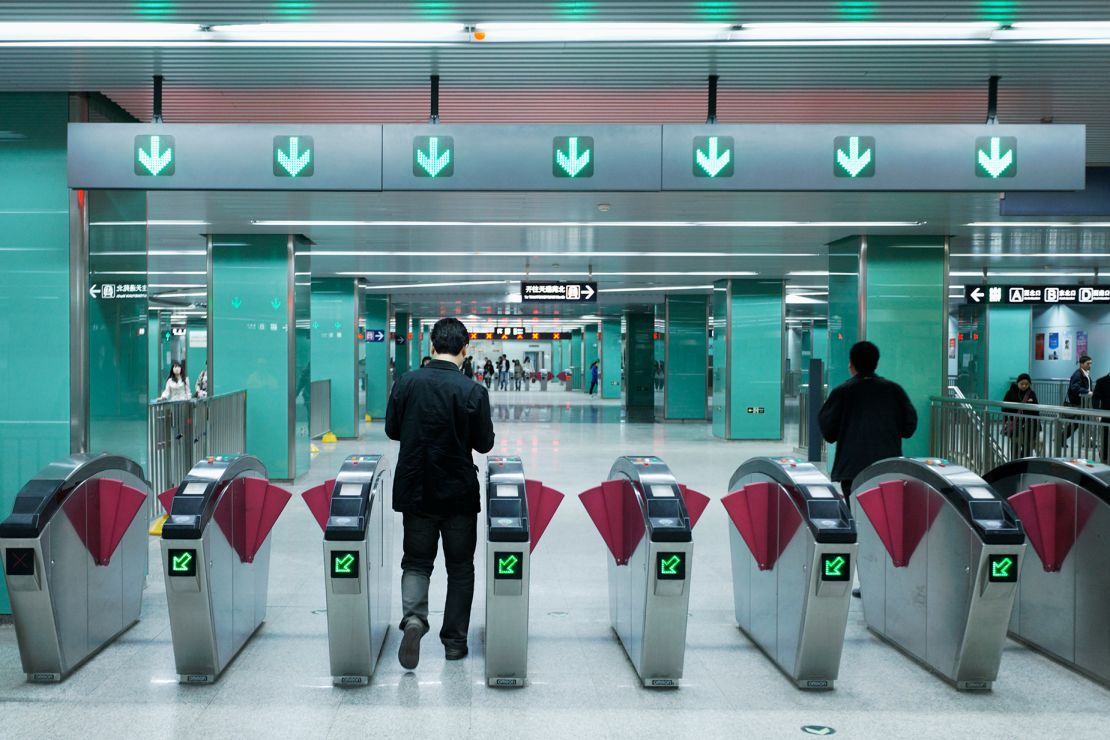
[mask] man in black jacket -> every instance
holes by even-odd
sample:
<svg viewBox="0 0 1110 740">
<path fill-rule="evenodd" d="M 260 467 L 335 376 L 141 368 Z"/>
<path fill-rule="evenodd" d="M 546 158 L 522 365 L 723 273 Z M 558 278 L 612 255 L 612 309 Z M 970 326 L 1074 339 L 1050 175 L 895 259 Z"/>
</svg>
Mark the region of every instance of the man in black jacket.
<svg viewBox="0 0 1110 740">
<path fill-rule="evenodd" d="M 432 360 L 428 366 L 403 375 L 394 385 L 386 409 L 386 436 L 401 442 L 393 489 L 393 509 L 403 514 L 404 531 L 402 569 L 403 636 L 398 656 L 402 667 L 411 670 L 419 664 L 419 641 L 428 631 L 428 589 L 439 540 L 442 536 L 448 583 L 441 637 L 448 661 L 465 658 L 475 578 L 474 557 L 477 540 L 477 516 L 481 508 L 479 485 L 471 450 L 484 454 L 493 448 L 494 435 L 487 389 L 459 371 L 467 354 L 469 333 L 458 319 L 448 318 L 437 321 L 431 332 Z"/>
<path fill-rule="evenodd" d="M 853 479 L 865 468 L 876 461 L 902 455 L 901 440 L 912 436 L 917 428 L 917 414 L 902 386 L 875 375 L 879 359 L 879 350 L 874 344 L 864 341 L 855 344 L 850 351 L 849 370 L 852 377 L 832 391 L 819 412 L 819 424 L 825 441 L 837 444 L 835 460 L 830 477 L 835 481 L 840 481 L 845 497 L 849 496 Z"/>
<path fill-rule="evenodd" d="M 1092 395 L 1092 409 L 1104 411 L 1110 411 L 1110 373 L 1097 379 L 1094 384 Z M 1099 453 L 1101 461 L 1106 461 L 1110 442 L 1110 422 L 1105 422 L 1102 430 Z"/>
</svg>

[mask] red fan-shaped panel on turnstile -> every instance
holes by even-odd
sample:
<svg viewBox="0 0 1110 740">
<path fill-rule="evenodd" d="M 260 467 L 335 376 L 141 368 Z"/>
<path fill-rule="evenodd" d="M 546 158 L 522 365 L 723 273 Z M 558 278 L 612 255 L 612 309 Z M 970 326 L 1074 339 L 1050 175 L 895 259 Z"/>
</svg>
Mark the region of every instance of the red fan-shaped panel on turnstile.
<svg viewBox="0 0 1110 740">
<path fill-rule="evenodd" d="M 604 482 L 599 486 L 579 494 L 580 499 L 612 554 L 618 565 L 626 565 L 645 532 L 645 526 L 632 484 L 626 480 L 611 480 Z"/>
<path fill-rule="evenodd" d="M 564 499 L 564 494 L 550 487 L 544 486 L 542 482 L 533 480 L 526 480 L 526 491 L 530 538 L 530 552 L 534 551 L 541 537 Z"/>
<path fill-rule="evenodd" d="M 330 512 L 330 504 L 335 482 L 335 480 L 329 480 L 324 483 L 311 488 L 301 494 L 302 498 L 322 530 L 326 530 L 327 522 Z"/>
<path fill-rule="evenodd" d="M 925 484 L 915 480 L 893 480 L 881 483 L 876 487 L 856 494 L 857 500 L 891 557 L 895 567 L 905 567 L 939 512 L 939 505 L 929 505 L 930 494 Z"/>
<path fill-rule="evenodd" d="M 1028 537 L 1046 572 L 1055 572 L 1059 571 L 1094 510 L 1095 503 L 1092 497 L 1081 495 L 1074 484 L 1049 482 L 1035 485 L 1008 498 L 1009 502 L 1021 521 Z"/>
<path fill-rule="evenodd" d="M 103 478 L 85 481 L 67 499 L 63 508 L 68 518 L 98 566 L 107 566 L 128 528 L 146 501 L 146 494 L 117 480 Z"/>
<path fill-rule="evenodd" d="M 706 509 L 710 501 L 709 497 L 684 485 L 680 484 L 679 486 L 690 521 L 690 527 L 693 529 Z"/>
<path fill-rule="evenodd" d="M 291 494 L 263 479 L 239 477 L 228 483 L 229 489 L 223 493 L 214 513 L 214 519 L 243 562 L 252 562 L 291 496 Z"/>
<path fill-rule="evenodd" d="M 159 501 L 167 513 L 171 512 L 173 499 L 178 487 L 173 487 L 156 495 Z"/>
<path fill-rule="evenodd" d="M 722 503 L 734 525 L 752 554 L 760 570 L 771 570 L 789 544 L 801 523 L 801 517 L 789 499 L 786 491 L 777 483 L 766 481 L 758 481 L 746 485 L 722 498 Z"/>
</svg>

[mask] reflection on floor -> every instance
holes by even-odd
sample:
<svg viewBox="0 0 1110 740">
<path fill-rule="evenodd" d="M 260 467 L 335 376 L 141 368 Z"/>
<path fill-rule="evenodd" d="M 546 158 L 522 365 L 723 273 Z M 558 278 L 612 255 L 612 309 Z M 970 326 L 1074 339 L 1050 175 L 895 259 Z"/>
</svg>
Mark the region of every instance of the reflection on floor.
<svg viewBox="0 0 1110 740">
<path fill-rule="evenodd" d="M 984 695 L 958 693 L 867 632 L 858 601 L 853 601 L 840 679 L 835 692 L 805 693 L 795 689 L 734 626 L 726 512 L 712 503 L 696 529 L 685 676 L 678 690 L 644 690 L 609 625 L 605 546 L 574 496 L 605 478 L 613 459 L 620 454 L 655 454 L 667 461 L 681 482 L 719 499 L 735 466 L 752 455 L 787 453 L 785 444 L 726 443 L 713 438 L 707 425 L 680 425 L 563 423 L 517 406 L 559 407 L 582 423 L 596 406 L 600 419 L 620 409 L 611 402 L 522 393 L 516 398 L 495 393 L 493 402 L 507 408 L 511 422 L 497 421 L 496 453 L 522 456 L 528 474 L 569 495 L 532 557 L 530 681 L 525 689 L 496 690 L 485 687 L 483 669 L 484 578 L 480 567 L 467 661 L 447 663 L 435 636 L 444 592 L 442 567 L 433 575 L 433 632 L 424 641 L 419 669 L 406 674 L 395 661 L 399 632 L 388 636 L 387 656 L 369 688 L 335 689 L 329 678 L 320 530 L 297 497 L 275 526 L 267 622 L 215 686 L 180 686 L 176 681 L 162 578 L 152 577 L 145 593 L 142 621 L 61 685 L 30 685 L 23 681 L 12 626 L 0 626 L 0 734 L 6 737 L 352 738 L 369 736 L 462 738 L 643 737 L 802 737 L 801 725 L 830 725 L 843 737 L 872 738 L 911 737 L 1102 737 L 1110 716 L 1108 691 L 1017 644 L 1008 642 L 995 691 Z M 378 422 L 365 428 L 362 440 L 323 446 L 308 475 L 293 486 L 297 493 L 332 476 L 343 457 L 354 452 L 396 452 Z M 157 544 L 152 538 L 153 571 L 159 572 Z"/>
</svg>

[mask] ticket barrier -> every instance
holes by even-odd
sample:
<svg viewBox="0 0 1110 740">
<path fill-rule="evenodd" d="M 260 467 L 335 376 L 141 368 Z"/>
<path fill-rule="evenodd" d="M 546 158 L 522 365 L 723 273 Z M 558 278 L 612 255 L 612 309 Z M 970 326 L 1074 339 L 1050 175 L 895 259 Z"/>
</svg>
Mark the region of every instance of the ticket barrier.
<svg viewBox="0 0 1110 740">
<path fill-rule="evenodd" d="M 1024 528 L 1007 501 L 984 480 L 964 467 L 938 459 L 890 458 L 868 467 L 855 478 L 853 494 L 859 540 L 859 574 L 865 620 L 869 629 L 962 690 L 989 690 L 997 675 L 1014 600 L 1025 544 Z"/>
<path fill-rule="evenodd" d="M 618 457 L 604 483 L 580 494 L 580 499 L 609 549 L 608 572 L 611 623 L 645 687 L 677 687 L 683 671 L 693 547 L 692 530 L 708 503 L 708 497 L 679 484 L 665 463 L 655 456 Z"/>
<path fill-rule="evenodd" d="M 92 455 L 76 454 L 48 465 L 18 492 L 11 514 L 0 525 L 0 546 L 22 667 L 30 682 L 59 682 L 139 620 L 148 556 L 145 517 L 139 515 L 151 493 L 140 466 L 128 458 L 104 454 Z"/>
<path fill-rule="evenodd" d="M 265 466 L 253 456 L 218 456 L 197 463 L 177 488 L 158 495 L 169 515 L 162 528 L 161 548 L 171 632 L 177 671 L 180 683 L 213 683 L 265 620 L 270 558 L 270 531 L 292 495 L 269 483 Z"/>
<path fill-rule="evenodd" d="M 790 459 L 752 458 L 735 470 L 722 503 L 728 514 L 736 620 L 742 631 L 802 689 L 832 689 L 838 674 L 847 621 L 857 547 L 855 523 L 839 489 L 811 463 Z"/>
<path fill-rule="evenodd" d="M 492 687 L 516 687 L 525 685 L 527 670 L 530 574 L 530 557 L 565 495 L 544 485 L 540 481 L 526 480 L 520 457 L 489 456 L 487 460 L 486 511 L 487 527 L 486 550 L 486 605 L 485 660 L 487 684 Z"/>
<path fill-rule="evenodd" d="M 302 496 L 323 531 L 324 572 L 331 676 L 335 685 L 363 685 L 368 683 L 379 661 L 383 644 L 391 626 L 393 569 L 396 564 L 393 553 L 394 517 L 389 498 L 392 487 L 389 460 L 381 455 L 353 455 L 346 458 L 335 479 L 305 491 Z"/>
<path fill-rule="evenodd" d="M 1110 685 L 1110 574 L 1106 559 L 1110 551 L 1110 466 L 1091 461 L 1067 458 L 1027 458 L 1003 464 L 983 477 L 1008 501 L 1021 520 L 1036 558 L 1027 561 L 1018 576 L 1017 597 L 1009 627 L 1011 637 L 1106 685 Z"/>
</svg>

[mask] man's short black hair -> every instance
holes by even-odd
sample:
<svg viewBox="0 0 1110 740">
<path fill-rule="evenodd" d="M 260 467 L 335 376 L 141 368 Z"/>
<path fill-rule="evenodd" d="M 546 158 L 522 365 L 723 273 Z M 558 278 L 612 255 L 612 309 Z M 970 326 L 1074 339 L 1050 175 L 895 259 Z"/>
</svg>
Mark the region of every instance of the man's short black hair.
<svg viewBox="0 0 1110 740">
<path fill-rule="evenodd" d="M 1079 363 L 1080 365 L 1086 362 L 1088 362 L 1092 360 L 1092 358 L 1088 355 L 1082 355 L 1079 359 Z"/>
<path fill-rule="evenodd" d="M 440 354 L 459 355 L 469 343 L 469 332 L 462 322 L 454 318 L 443 318 L 436 322 L 432 329 L 430 341 L 434 352 Z"/>
<path fill-rule="evenodd" d="M 874 374 L 877 368 L 880 356 L 878 347 L 872 343 L 867 341 L 862 341 L 854 344 L 850 350 L 850 354 L 849 358 L 857 373 L 865 376 L 869 376 Z"/>
</svg>

